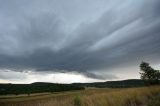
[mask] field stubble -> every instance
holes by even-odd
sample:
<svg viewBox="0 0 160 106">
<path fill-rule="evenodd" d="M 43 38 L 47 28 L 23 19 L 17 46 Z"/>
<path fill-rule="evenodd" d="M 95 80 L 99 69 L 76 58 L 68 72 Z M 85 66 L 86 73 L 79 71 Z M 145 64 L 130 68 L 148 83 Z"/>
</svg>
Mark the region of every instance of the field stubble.
<svg viewBox="0 0 160 106">
<path fill-rule="evenodd" d="M 155 96 L 160 95 L 160 86 L 154 86 L 150 87 L 132 88 L 108 89 L 88 89 L 80 91 L 67 92 L 63 92 L 52 94 L 32 96 L 27 97 L 29 96 L 18 98 L 10 98 L 0 99 L 0 106 L 147 106 L 148 101 L 152 100 Z M 150 106 L 157 106 L 159 105 L 154 105 L 150 104 Z"/>
</svg>

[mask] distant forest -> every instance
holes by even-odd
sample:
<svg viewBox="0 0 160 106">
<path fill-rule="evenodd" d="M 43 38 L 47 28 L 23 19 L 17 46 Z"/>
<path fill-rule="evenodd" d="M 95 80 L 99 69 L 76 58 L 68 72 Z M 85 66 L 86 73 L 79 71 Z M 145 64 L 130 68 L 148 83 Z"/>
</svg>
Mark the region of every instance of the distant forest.
<svg viewBox="0 0 160 106">
<path fill-rule="evenodd" d="M 144 86 L 144 84 L 143 80 L 133 79 L 131 80 L 115 81 L 102 82 L 90 83 L 81 83 L 65 84 L 60 84 L 50 83 L 46 83 L 38 82 L 30 84 L 0 84 L 0 95 L 13 94 L 17 95 L 20 94 L 28 94 L 28 95 L 32 93 L 36 93 L 51 92 L 69 91 L 74 90 L 84 90 L 86 86 L 87 87 L 91 87 L 104 88 L 120 88 L 133 87 L 137 87 Z"/>
<path fill-rule="evenodd" d="M 85 88 L 83 87 L 75 86 L 71 84 L 59 84 L 49 83 L 35 82 L 37 83 L 27 84 L 0 84 L 0 95 L 13 94 L 17 95 L 20 94 L 28 94 L 28 95 L 32 93 L 36 93 L 51 92 L 57 92 L 64 91 L 77 90 L 81 90 Z"/>
</svg>

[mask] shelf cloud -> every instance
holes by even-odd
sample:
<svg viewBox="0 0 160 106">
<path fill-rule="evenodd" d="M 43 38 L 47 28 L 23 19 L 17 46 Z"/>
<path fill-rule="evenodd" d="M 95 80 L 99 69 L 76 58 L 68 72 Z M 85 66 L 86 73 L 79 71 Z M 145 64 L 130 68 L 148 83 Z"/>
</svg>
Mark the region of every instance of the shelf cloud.
<svg viewBox="0 0 160 106">
<path fill-rule="evenodd" d="M 81 74 L 87 77 L 98 79 L 111 79 L 118 78 L 118 73 L 122 72 L 124 67 L 128 68 L 128 74 L 132 71 L 138 72 L 138 64 L 144 60 L 151 62 L 155 65 L 160 63 L 159 56 L 160 58 L 160 0 L 125 0 L 121 1 L 117 0 L 102 0 L 98 1 L 86 0 L 73 0 L 69 1 L 63 0 L 52 0 L 54 1 L 46 0 L 34 0 L 30 1 L 26 0 L 17 0 L 11 1 L 9 0 L 1 1 L 0 2 L 0 67 L 1 71 L 8 69 L 14 71 L 23 72 L 24 70 L 28 70 L 38 72 L 57 72 L 61 73 L 74 72 Z M 1 74 L 1 79 L 5 78 Z M 115 74 L 115 69 L 117 74 Z"/>
</svg>

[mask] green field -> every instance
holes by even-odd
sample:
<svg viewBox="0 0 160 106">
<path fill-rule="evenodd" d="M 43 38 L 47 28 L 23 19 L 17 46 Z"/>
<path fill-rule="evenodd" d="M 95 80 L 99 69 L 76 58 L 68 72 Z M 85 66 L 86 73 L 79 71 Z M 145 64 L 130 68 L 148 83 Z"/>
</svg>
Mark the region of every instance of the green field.
<svg viewBox="0 0 160 106">
<path fill-rule="evenodd" d="M 160 86 L 151 86 L 153 87 L 149 87 L 129 88 L 90 88 L 83 90 L 71 91 L 52 93 L 42 93 L 30 94 L 30 96 L 24 94 L 20 95 L 4 95 L 0 97 L 0 106 L 160 106 L 159 104 L 160 102 Z"/>
</svg>

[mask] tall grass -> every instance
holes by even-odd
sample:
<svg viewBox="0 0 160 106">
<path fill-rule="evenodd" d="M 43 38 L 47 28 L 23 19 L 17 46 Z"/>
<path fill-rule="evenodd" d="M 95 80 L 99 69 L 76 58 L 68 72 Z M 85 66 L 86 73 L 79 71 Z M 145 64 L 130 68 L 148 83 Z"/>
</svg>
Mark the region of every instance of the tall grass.
<svg viewBox="0 0 160 106">
<path fill-rule="evenodd" d="M 155 102 L 158 104 L 160 96 L 157 95 L 160 95 L 160 86 L 154 86 L 152 87 L 133 88 L 117 89 L 88 89 L 83 91 L 79 91 L 75 92 L 65 93 L 48 97 L 42 97 L 38 99 L 31 99 L 25 100 L 21 99 L 17 100 L 11 100 L 7 99 L 3 100 L 0 100 L 0 106 L 148 106 L 160 106 L 160 105 L 154 105 L 153 102 Z M 79 95 L 81 96 L 76 96 Z"/>
<path fill-rule="evenodd" d="M 159 94 L 157 95 L 156 95 L 149 100 L 148 105 L 149 106 L 160 106 L 160 94 Z"/>
</svg>

